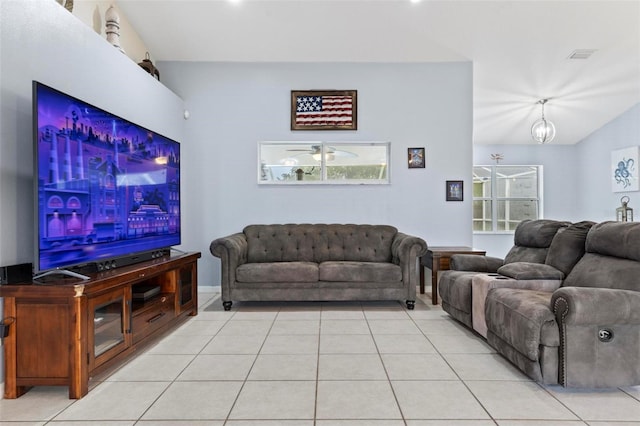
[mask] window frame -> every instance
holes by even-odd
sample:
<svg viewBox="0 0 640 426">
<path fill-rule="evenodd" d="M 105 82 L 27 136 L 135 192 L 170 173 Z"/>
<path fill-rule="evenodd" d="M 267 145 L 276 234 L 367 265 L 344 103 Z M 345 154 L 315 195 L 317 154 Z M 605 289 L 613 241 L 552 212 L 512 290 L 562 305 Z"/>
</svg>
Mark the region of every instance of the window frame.
<svg viewBox="0 0 640 426">
<path fill-rule="evenodd" d="M 475 186 L 473 189 L 472 206 L 477 201 L 487 202 L 491 202 L 491 230 L 475 230 L 475 223 L 478 221 L 487 221 L 487 218 L 476 218 L 472 207 L 472 234 L 488 235 L 489 234 L 513 234 L 515 229 L 509 230 L 498 230 L 499 221 L 503 219 L 498 218 L 498 206 L 500 202 L 519 201 L 529 201 L 537 203 L 537 217 L 534 219 L 541 219 L 544 217 L 543 190 L 543 166 L 526 164 L 520 165 L 496 164 L 494 165 L 474 165 L 472 171 L 472 185 L 475 185 L 476 168 L 490 169 L 491 183 L 491 196 L 476 197 L 475 192 Z M 497 171 L 501 168 L 535 168 L 537 175 L 536 183 L 537 187 L 537 197 L 502 197 L 498 196 L 498 175 Z"/>
<path fill-rule="evenodd" d="M 386 185 L 390 184 L 391 142 L 372 141 L 370 142 L 354 141 L 330 142 L 317 141 L 259 141 L 257 145 L 257 181 L 259 185 Z M 349 147 L 356 147 L 360 150 L 367 147 L 384 148 L 384 152 L 386 164 L 380 163 L 381 167 L 386 168 L 385 177 L 381 179 L 332 179 L 328 178 L 327 159 L 330 154 L 329 150 L 342 148 L 348 151 Z M 267 146 L 274 147 L 281 146 L 285 149 L 290 146 L 295 151 L 300 151 L 304 147 L 320 147 L 319 155 L 319 159 L 315 160 L 320 168 L 320 180 L 281 180 L 264 177 L 266 171 L 265 167 L 273 167 L 264 160 L 262 148 Z"/>
</svg>

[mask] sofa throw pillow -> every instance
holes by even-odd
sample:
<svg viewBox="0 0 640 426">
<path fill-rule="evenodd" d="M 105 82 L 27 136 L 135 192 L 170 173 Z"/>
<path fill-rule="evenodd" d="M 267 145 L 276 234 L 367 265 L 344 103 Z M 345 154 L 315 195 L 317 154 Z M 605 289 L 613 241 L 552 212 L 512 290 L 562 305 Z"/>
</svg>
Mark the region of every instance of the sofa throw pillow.
<svg viewBox="0 0 640 426">
<path fill-rule="evenodd" d="M 583 221 L 571 225 L 568 227 L 560 230 L 553 239 L 549 248 L 545 262 L 548 265 L 552 266 L 561 271 L 567 276 L 579 260 L 581 259 L 585 252 L 585 243 L 587 235 L 594 223 L 590 221 Z"/>
</svg>

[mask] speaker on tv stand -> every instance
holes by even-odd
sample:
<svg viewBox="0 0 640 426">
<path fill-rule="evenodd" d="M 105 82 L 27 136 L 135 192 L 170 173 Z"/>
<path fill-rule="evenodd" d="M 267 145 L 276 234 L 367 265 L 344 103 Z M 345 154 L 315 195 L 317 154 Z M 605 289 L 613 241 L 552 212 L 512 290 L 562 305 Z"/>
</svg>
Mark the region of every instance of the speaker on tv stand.
<svg viewBox="0 0 640 426">
<path fill-rule="evenodd" d="M 111 259 L 104 261 L 94 263 L 98 272 L 115 269 L 126 266 L 163 257 L 170 254 L 170 249 L 160 249 L 133 255 L 129 255 Z"/>
</svg>

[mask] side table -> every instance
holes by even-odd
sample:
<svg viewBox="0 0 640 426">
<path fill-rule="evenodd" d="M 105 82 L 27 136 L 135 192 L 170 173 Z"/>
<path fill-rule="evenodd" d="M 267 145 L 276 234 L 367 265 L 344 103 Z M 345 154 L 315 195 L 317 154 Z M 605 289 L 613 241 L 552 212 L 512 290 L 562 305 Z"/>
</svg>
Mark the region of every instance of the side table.
<svg viewBox="0 0 640 426">
<path fill-rule="evenodd" d="M 438 305 L 438 291 L 437 287 L 438 283 L 438 271 L 449 269 L 450 257 L 455 254 L 487 255 L 485 250 L 477 250 L 473 248 L 465 246 L 436 246 L 429 247 L 427 253 L 420 258 L 420 293 L 425 294 L 425 276 L 424 267 L 431 268 L 432 284 L 432 305 Z"/>
</svg>

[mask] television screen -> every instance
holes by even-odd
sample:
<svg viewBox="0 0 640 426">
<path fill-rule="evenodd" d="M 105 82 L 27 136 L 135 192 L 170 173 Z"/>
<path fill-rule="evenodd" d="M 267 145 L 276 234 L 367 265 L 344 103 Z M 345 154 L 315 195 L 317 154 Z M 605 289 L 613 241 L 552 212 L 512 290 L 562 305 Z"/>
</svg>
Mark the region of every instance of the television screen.
<svg viewBox="0 0 640 426">
<path fill-rule="evenodd" d="M 35 271 L 41 271 L 106 261 L 110 259 L 166 248 L 180 243 L 180 147 L 179 143 L 34 80 L 33 87 L 37 234 Z"/>
</svg>

